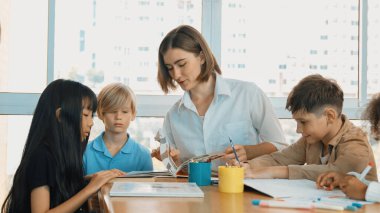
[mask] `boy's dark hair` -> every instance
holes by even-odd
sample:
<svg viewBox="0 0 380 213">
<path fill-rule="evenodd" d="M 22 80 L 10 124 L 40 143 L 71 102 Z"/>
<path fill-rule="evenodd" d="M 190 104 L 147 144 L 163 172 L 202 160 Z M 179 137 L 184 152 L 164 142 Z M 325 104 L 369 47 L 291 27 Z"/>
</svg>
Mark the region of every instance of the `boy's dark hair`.
<svg viewBox="0 0 380 213">
<path fill-rule="evenodd" d="M 371 100 L 368 104 L 363 114 L 362 118 L 369 121 L 371 126 L 371 132 L 376 140 L 380 140 L 380 93 L 378 93 L 374 95 Z"/>
<path fill-rule="evenodd" d="M 181 25 L 169 32 L 162 41 L 159 47 L 158 62 L 158 74 L 157 78 L 160 85 L 162 89 L 165 93 L 169 93 L 169 89 L 174 90 L 178 87 L 177 86 L 173 78 L 171 77 L 163 59 L 164 55 L 169 49 L 178 48 L 188 52 L 193 53 L 197 56 L 203 52 L 205 59 L 205 63 L 202 65 L 201 72 L 197 79 L 201 82 L 207 81 L 211 75 L 215 72 L 221 74 L 220 68 L 213 54 L 206 41 L 201 34 L 201 33 L 194 28 L 188 25 Z"/>
<path fill-rule="evenodd" d="M 298 111 L 303 111 L 320 115 L 320 109 L 329 106 L 335 108 L 339 116 L 341 113 L 344 99 L 344 95 L 342 90 L 338 84 L 333 80 L 328 79 L 318 74 L 313 74 L 315 75 L 310 75 L 304 78 L 293 88 L 288 97 L 286 105 L 286 109 L 290 111 L 293 114 Z"/>
</svg>

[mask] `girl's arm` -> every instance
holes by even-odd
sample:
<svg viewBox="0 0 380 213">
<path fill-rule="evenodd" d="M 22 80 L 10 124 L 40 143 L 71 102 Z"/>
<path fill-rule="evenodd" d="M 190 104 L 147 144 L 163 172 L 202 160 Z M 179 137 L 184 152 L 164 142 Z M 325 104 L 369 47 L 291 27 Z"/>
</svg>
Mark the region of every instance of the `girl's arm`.
<svg viewBox="0 0 380 213">
<path fill-rule="evenodd" d="M 32 190 L 31 195 L 31 212 L 34 213 L 47 212 L 51 213 L 56 212 L 73 212 L 80 208 L 83 203 L 87 201 L 90 196 L 98 191 L 100 188 L 102 186 L 110 180 L 116 177 L 124 175 L 124 173 L 118 170 L 114 169 L 115 170 L 100 171 L 102 172 L 95 173 L 91 179 L 90 183 L 84 188 L 68 200 L 52 209 L 50 209 L 50 191 L 47 185 L 36 188 Z"/>
</svg>

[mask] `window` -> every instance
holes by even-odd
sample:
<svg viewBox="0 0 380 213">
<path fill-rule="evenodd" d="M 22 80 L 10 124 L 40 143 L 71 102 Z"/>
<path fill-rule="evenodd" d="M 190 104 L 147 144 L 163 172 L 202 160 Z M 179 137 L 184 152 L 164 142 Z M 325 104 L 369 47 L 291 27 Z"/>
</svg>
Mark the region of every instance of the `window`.
<svg viewBox="0 0 380 213">
<path fill-rule="evenodd" d="M 337 0 L 316 0 L 312 1 L 294 0 L 269 0 L 265 1 L 253 0 L 244 0 L 242 1 L 222 1 L 221 54 L 221 64 L 224 75 L 233 78 L 252 81 L 259 85 L 267 94 L 271 94 L 275 97 L 286 97 L 292 87 L 283 87 L 281 83 L 285 79 L 294 79 L 299 80 L 309 74 L 317 72 L 335 79 L 340 83 L 344 79 L 358 79 L 358 57 L 359 47 L 357 41 L 350 38 L 359 35 L 359 25 L 351 25 L 351 21 L 359 21 L 358 0 L 349 0 L 345 1 Z M 341 84 L 347 98 L 358 98 L 357 85 Z M 239 63 L 245 61 L 245 67 L 238 69 L 225 65 Z M 228 50 L 243 47 L 248 50 L 244 53 L 236 53 Z M 347 65 L 355 67 L 355 72 L 347 69 Z M 319 52 L 331 52 L 331 54 L 319 54 Z M 239 2 L 240 7 L 236 7 L 236 3 L 230 2 Z M 264 75 L 260 78 L 256 78 L 258 74 Z M 273 76 L 277 83 L 273 85 Z M 243 18 L 247 23 L 240 23 Z M 337 63 L 337 67 L 331 65 Z"/>
<path fill-rule="evenodd" d="M 90 86 L 97 93 L 104 85 L 117 80 L 126 83 L 138 94 L 144 95 L 163 94 L 156 80 L 157 66 L 157 51 L 162 38 L 172 29 L 180 24 L 189 24 L 201 31 L 202 11 L 202 0 L 188 0 L 168 1 L 163 4 L 152 4 L 148 1 L 131 1 L 127 0 L 121 1 L 91 0 L 81 1 L 72 0 L 56 1 L 55 20 L 54 77 L 59 78 L 71 78 Z M 66 14 L 70 10 L 70 17 Z"/>
<path fill-rule="evenodd" d="M 368 28 L 367 53 L 367 78 L 368 82 L 367 89 L 368 99 L 374 94 L 380 91 L 380 60 L 379 62 L 380 54 L 380 1 L 372 0 L 368 0 Z"/>
<path fill-rule="evenodd" d="M 26 1 L 16 0 L 2 0 L 0 8 L 1 35 L 0 56 L 0 92 L 11 92 L 40 93 L 45 86 L 47 81 L 46 75 L 47 65 L 47 21 L 48 14 L 47 5 L 47 0 Z M 35 8 L 32 10 L 29 8 Z"/>
<path fill-rule="evenodd" d="M 0 115 L 0 133 L 3 137 L 0 137 L 0 187 L 0 201 L 2 204 L 10 188 L 13 175 L 17 168 L 21 159 L 22 153 L 29 129 L 31 121 L 32 116 L 28 115 L 27 116 L 17 115 Z"/>
</svg>

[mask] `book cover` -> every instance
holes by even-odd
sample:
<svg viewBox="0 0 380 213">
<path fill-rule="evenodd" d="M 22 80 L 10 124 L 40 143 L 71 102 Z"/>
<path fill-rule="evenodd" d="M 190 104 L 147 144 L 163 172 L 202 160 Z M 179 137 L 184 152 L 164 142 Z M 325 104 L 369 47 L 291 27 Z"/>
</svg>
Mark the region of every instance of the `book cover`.
<svg viewBox="0 0 380 213">
<path fill-rule="evenodd" d="M 160 197 L 204 197 L 204 193 L 195 183 L 179 182 L 114 182 L 110 191 L 110 196 L 139 196 Z"/>
</svg>

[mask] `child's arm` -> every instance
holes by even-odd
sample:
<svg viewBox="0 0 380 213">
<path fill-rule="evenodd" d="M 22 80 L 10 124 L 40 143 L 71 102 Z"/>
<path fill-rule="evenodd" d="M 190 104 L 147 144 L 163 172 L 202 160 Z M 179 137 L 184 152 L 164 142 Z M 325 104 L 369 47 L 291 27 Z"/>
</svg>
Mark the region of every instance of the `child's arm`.
<svg viewBox="0 0 380 213">
<path fill-rule="evenodd" d="M 265 179 L 272 179 L 276 178 L 287 179 L 289 175 L 287 166 L 277 166 L 267 167 L 253 168 L 249 168 L 249 165 L 245 163 L 244 162 L 244 166 L 245 176 L 246 178 Z"/>
<path fill-rule="evenodd" d="M 327 164 L 325 165 L 318 164 L 296 165 L 289 165 L 289 179 L 302 179 L 317 180 L 318 176 L 322 173 L 332 171 L 340 172 L 345 173 L 353 171 L 356 172 L 361 172 L 368 164 L 370 160 L 373 155 L 370 151 L 370 148 L 364 138 L 362 140 L 361 135 L 357 136 L 354 133 L 354 136 L 345 138 L 345 141 L 341 141 L 337 146 L 333 148 L 332 153 Z M 376 173 L 373 168 L 366 177 L 368 180 L 373 181 L 376 177 Z M 314 152 L 318 152 L 318 147 L 310 147 L 308 153 Z"/>
<path fill-rule="evenodd" d="M 99 190 L 101 186 L 102 186 L 110 180 L 116 177 L 124 175 L 124 173 L 118 170 L 109 170 L 103 171 L 97 173 L 93 175 L 93 177 L 88 185 L 68 200 L 52 209 L 50 209 L 50 191 L 47 185 L 36 188 L 32 190 L 31 195 L 31 209 L 33 213 L 48 212 L 73 212 L 77 210 L 90 196 Z"/>
<path fill-rule="evenodd" d="M 299 165 L 303 165 L 305 162 L 305 143 L 301 138 L 300 140 L 288 147 L 287 147 L 280 151 L 275 152 L 275 153 L 264 155 L 249 161 L 248 162 L 251 168 L 267 167 L 278 166 Z"/>
</svg>

